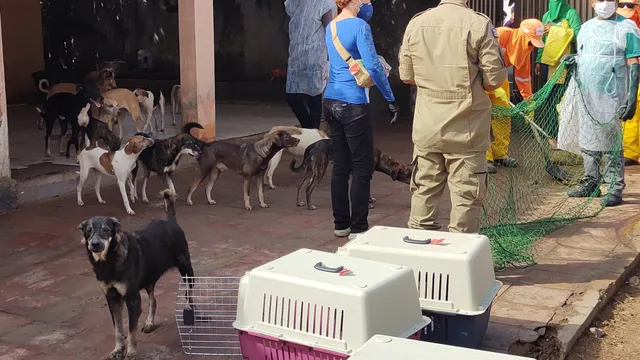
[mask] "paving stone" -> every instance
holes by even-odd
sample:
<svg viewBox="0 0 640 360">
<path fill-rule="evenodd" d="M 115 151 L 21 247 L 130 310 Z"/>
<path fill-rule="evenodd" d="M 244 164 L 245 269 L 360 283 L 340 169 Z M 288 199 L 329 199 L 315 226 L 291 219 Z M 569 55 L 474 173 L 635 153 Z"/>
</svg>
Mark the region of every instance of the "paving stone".
<svg viewBox="0 0 640 360">
<path fill-rule="evenodd" d="M 589 282 L 592 278 L 587 274 L 577 275 L 557 272 L 538 270 L 534 268 L 529 272 L 521 277 L 518 278 L 517 281 L 525 284 L 534 285 L 549 288 L 572 291 L 584 284 Z"/>
<path fill-rule="evenodd" d="M 535 307 L 541 306 L 543 304 L 551 309 L 562 306 L 572 293 L 570 291 L 546 288 L 540 286 L 530 285 L 519 285 L 517 286 L 512 286 L 501 296 L 501 300 L 503 301 Z"/>
<path fill-rule="evenodd" d="M 535 306 L 513 303 L 504 300 L 504 296 L 494 302 L 491 314 L 491 321 L 497 323 L 519 327 L 525 329 L 533 330 L 541 326 L 546 326 L 551 320 L 555 312 L 555 308 L 542 307 L 540 303 Z"/>
<path fill-rule="evenodd" d="M 487 331 L 484 336 L 482 342 L 482 346 L 492 349 L 495 349 L 504 352 L 508 352 L 509 347 L 519 339 L 519 328 L 514 326 L 490 322 Z"/>
</svg>

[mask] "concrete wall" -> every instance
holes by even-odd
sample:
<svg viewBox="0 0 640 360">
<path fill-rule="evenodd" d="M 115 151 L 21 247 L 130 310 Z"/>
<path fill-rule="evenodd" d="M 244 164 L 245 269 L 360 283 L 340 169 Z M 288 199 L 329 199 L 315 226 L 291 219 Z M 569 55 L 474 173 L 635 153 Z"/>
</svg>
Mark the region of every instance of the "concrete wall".
<svg viewBox="0 0 640 360">
<path fill-rule="evenodd" d="M 44 65 L 42 28 L 40 0 L 0 0 L 0 12 L 2 16 L 2 38 L 4 46 L 4 57 L 6 80 L 7 102 L 12 103 L 27 101 L 38 93 L 31 77 L 32 73 L 43 69 Z"/>
</svg>

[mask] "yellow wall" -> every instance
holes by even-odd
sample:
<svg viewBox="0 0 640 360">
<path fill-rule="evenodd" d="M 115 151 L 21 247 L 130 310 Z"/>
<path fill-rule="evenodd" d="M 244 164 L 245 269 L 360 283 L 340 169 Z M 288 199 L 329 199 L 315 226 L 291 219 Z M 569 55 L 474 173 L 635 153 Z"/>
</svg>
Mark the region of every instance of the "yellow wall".
<svg viewBox="0 0 640 360">
<path fill-rule="evenodd" d="M 38 92 L 31 77 L 32 73 L 44 69 L 42 26 L 40 0 L 0 0 L 0 16 L 2 16 L 2 37 L 4 53 L 7 99 L 8 103 L 24 102 L 35 96 Z"/>
</svg>

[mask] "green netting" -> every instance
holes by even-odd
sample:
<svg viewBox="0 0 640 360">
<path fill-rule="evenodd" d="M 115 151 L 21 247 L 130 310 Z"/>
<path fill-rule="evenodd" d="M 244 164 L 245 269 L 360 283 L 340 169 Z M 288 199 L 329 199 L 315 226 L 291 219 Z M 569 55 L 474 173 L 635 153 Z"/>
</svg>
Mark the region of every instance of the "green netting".
<svg viewBox="0 0 640 360">
<path fill-rule="evenodd" d="M 492 243 L 494 262 L 497 267 L 531 265 L 534 261 L 533 246 L 536 241 L 553 231 L 578 219 L 597 215 L 603 207 L 600 197 L 596 198 L 597 191 L 585 198 L 568 197 L 568 190 L 580 188 L 584 173 L 583 159 L 579 150 L 572 152 L 557 149 L 554 141 L 558 139 L 559 124 L 565 116 L 560 117 L 561 108 L 567 113 L 564 103 L 564 96 L 574 76 L 573 69 L 566 71 L 563 63 L 550 78 L 546 85 L 531 98 L 511 108 L 493 105 L 493 120 L 511 119 L 511 140 L 508 151 L 509 157 L 518 160 L 518 166 L 514 168 L 498 167 L 497 173 L 489 175 L 488 193 L 483 205 L 482 232 L 490 238 Z M 612 130 L 615 125 L 620 129 L 610 139 L 613 151 L 619 155 L 622 147 L 621 124 L 618 120 L 599 122 L 586 105 L 573 107 L 574 116 L 584 121 L 594 121 L 604 129 Z M 608 185 L 615 182 L 615 172 L 610 172 L 596 185 L 602 188 L 602 195 L 607 193 Z M 578 142 L 580 132 L 570 133 L 563 131 L 560 137 Z M 493 137 L 499 137 L 504 129 L 493 127 Z M 580 83 L 575 81 L 577 92 L 584 99 Z"/>
</svg>

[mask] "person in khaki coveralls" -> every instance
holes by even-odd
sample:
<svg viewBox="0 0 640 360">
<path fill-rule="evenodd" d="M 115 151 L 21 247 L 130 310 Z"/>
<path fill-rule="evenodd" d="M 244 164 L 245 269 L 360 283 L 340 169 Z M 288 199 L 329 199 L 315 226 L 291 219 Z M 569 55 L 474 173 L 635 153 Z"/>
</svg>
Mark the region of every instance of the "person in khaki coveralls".
<svg viewBox="0 0 640 360">
<path fill-rule="evenodd" d="M 412 197 L 410 218 L 408 224 L 410 228 L 435 230 L 441 228 L 437 223 L 437 207 L 448 183 L 452 204 L 449 232 L 478 233 L 482 201 L 487 193 L 487 165 L 485 157 L 490 144 L 491 112 L 492 103 L 485 91 L 494 91 L 502 85 L 507 75 L 505 65 L 494 28 L 489 18 L 468 8 L 467 0 L 442 0 L 439 6 L 417 15 L 408 23 L 399 57 L 399 70 L 401 79 L 408 84 L 416 85 L 418 90 L 413 125 L 414 167 L 411 185 Z"/>
</svg>

